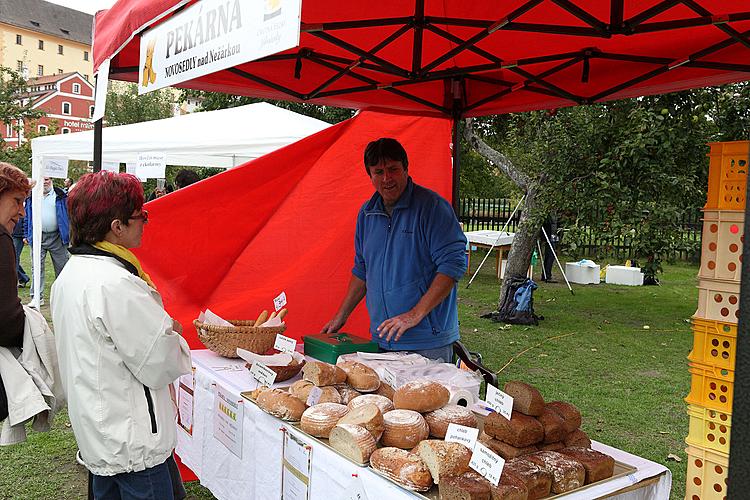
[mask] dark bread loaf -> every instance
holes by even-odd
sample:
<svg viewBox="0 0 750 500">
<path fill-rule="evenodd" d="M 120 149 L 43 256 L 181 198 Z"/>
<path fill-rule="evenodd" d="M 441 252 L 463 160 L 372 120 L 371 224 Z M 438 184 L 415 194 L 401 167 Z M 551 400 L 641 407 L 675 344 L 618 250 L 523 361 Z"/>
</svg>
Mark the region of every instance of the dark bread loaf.
<svg viewBox="0 0 750 500">
<path fill-rule="evenodd" d="M 610 456 L 589 448 L 569 447 L 561 450 L 560 453 L 564 454 L 581 463 L 585 470 L 585 484 L 589 484 L 598 481 L 609 478 L 613 475 L 615 460 Z"/>
<path fill-rule="evenodd" d="M 489 435 L 499 440 L 512 445 L 517 448 L 523 448 L 541 442 L 544 437 L 544 429 L 541 423 L 536 419 L 513 410 L 510 421 L 498 413 L 492 412 L 485 418 L 484 425 L 484 431 Z"/>
<path fill-rule="evenodd" d="M 571 433 L 580 427 L 582 419 L 580 411 L 573 405 L 569 403 L 561 401 L 553 401 L 545 405 L 545 408 L 554 411 L 563 418 L 565 431 L 567 433 Z"/>
<path fill-rule="evenodd" d="M 540 392 L 534 387 L 529 384 L 519 381 L 510 381 L 505 384 L 503 391 L 514 398 L 513 403 L 513 410 L 531 416 L 536 416 L 541 415 L 545 404 L 544 400 Z"/>
<path fill-rule="evenodd" d="M 585 432 L 579 429 L 576 429 L 563 440 L 565 447 L 574 447 L 591 448 L 591 441 Z"/>
<path fill-rule="evenodd" d="M 563 442 L 553 442 L 555 443 L 550 443 L 542 444 L 538 446 L 538 451 L 557 451 L 561 450 L 566 447 L 565 446 Z"/>
<path fill-rule="evenodd" d="M 522 448 L 518 448 L 494 438 L 482 431 L 479 436 L 478 440 L 497 454 L 507 461 L 512 459 L 538 451 L 537 446 L 533 445 Z"/>
<path fill-rule="evenodd" d="M 516 477 L 524 483 L 528 491 L 528 500 L 534 500 L 546 497 L 550 494 L 552 483 L 552 474 L 545 469 L 523 457 L 507 461 L 503 470 L 503 476 L 507 473 Z"/>
<path fill-rule="evenodd" d="M 419 455 L 398 448 L 388 447 L 375 450 L 370 457 L 370 463 L 371 467 L 397 483 L 410 490 L 417 491 L 428 491 L 433 485 L 432 477 L 429 470 L 422 460 Z"/>
<path fill-rule="evenodd" d="M 563 418 L 553 410 L 548 408 L 545 406 L 541 415 L 536 417 L 540 422 L 544 428 L 544 443 L 547 444 L 561 441 L 567 436 L 568 432 L 565 431 L 565 426 Z"/>
<path fill-rule="evenodd" d="M 490 483 L 477 474 L 466 473 L 461 475 L 445 476 L 439 484 L 439 500 L 492 500 Z"/>
<path fill-rule="evenodd" d="M 523 457 L 526 459 L 535 463 L 552 474 L 553 481 L 551 489 L 553 493 L 559 494 L 568 492 L 583 486 L 585 479 L 585 470 L 583 465 L 569 457 L 560 453 L 552 451 L 542 451 Z"/>
</svg>

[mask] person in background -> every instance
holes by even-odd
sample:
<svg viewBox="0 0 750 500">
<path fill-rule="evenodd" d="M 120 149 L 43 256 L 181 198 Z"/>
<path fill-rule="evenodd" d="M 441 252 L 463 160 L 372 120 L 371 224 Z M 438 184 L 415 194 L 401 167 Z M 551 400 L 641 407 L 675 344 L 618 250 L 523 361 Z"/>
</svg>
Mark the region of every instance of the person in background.
<svg viewBox="0 0 750 500">
<path fill-rule="evenodd" d="M 18 287 L 24 287 L 29 283 L 30 279 L 20 263 L 21 254 L 25 245 L 26 223 L 26 217 L 21 217 L 16 224 L 12 234 L 13 243 L 16 255 L 16 265 L 18 280 Z"/>
<path fill-rule="evenodd" d="M 453 343 L 459 339 L 457 300 L 457 283 L 466 271 L 466 238 L 450 204 L 436 193 L 414 183 L 409 175 L 407 153 L 396 139 L 382 138 L 368 144 L 364 153 L 364 167 L 376 191 L 360 210 L 357 219 L 355 237 L 355 260 L 349 285 L 341 305 L 331 321 L 323 327 L 322 333 L 334 333 L 341 329 L 356 306 L 365 297 L 371 321 L 370 333 L 381 349 L 389 351 L 410 350 L 431 359 L 441 359 L 446 362 L 452 362 Z"/>
<path fill-rule="evenodd" d="M 181 189 L 199 181 L 200 179 L 198 175 L 195 171 L 186 169 L 181 169 L 176 175 L 174 180 L 175 186 L 177 190 Z"/>
<path fill-rule="evenodd" d="M 63 189 L 67 194 L 73 184 L 72 180 L 70 178 L 66 178 L 64 181 L 63 185 Z"/>
<path fill-rule="evenodd" d="M 67 193 L 61 188 L 54 187 L 51 177 L 45 177 L 43 185 L 42 210 L 42 227 L 40 283 L 40 289 L 39 305 L 44 305 L 45 275 L 45 264 L 47 252 L 51 255 L 56 277 L 60 275 L 70 256 L 67 247 L 70 239 L 69 234 L 69 226 L 67 202 Z M 33 206 L 30 198 L 27 203 L 26 241 L 33 250 Z M 29 305 L 35 305 L 32 286 L 32 293 Z"/>
<path fill-rule="evenodd" d="M 23 342 L 25 315 L 18 293 L 17 286 L 18 280 L 17 273 L 16 254 L 11 235 L 19 220 L 25 216 L 24 201 L 29 195 L 32 185 L 24 172 L 16 167 L 7 163 L 0 163 L 0 347 L 21 347 Z M 8 403 L 4 385 L 0 377 L 0 423 L 8 417 Z"/>
<path fill-rule="evenodd" d="M 540 232 L 540 243 L 543 250 L 543 267 L 542 280 L 548 283 L 554 283 L 558 282 L 553 277 L 553 269 L 555 262 L 555 254 L 560 238 L 558 232 L 558 220 L 556 214 L 550 213 L 545 221 Z M 550 242 L 544 237 L 545 232 Z"/>
<path fill-rule="evenodd" d="M 171 385 L 178 377 L 191 371 L 190 351 L 179 324 L 164 310 L 161 297 L 151 279 L 130 249 L 139 247 L 149 213 L 143 210 L 144 196 L 140 181 L 134 175 L 103 172 L 83 175 L 68 200 L 71 225 L 71 259 L 52 287 L 51 306 L 62 383 L 68 402 L 70 420 L 79 448 L 80 460 L 90 472 L 90 491 L 94 499 L 133 498 L 174 499 L 186 495 L 172 454 L 176 443 L 175 407 L 170 394 Z"/>
</svg>

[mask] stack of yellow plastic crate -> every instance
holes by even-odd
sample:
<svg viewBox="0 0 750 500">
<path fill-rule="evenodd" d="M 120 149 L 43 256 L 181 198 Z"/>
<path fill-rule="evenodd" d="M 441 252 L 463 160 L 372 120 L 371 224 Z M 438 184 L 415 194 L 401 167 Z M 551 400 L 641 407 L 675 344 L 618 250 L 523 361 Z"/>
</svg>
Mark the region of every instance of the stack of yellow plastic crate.
<svg viewBox="0 0 750 500">
<path fill-rule="evenodd" d="M 744 232 L 744 215 L 747 178 L 749 141 L 711 143 L 708 194 L 708 200 L 704 210 L 701 262 L 699 274 L 699 306 L 692 320 L 695 345 L 688 357 L 691 377 L 691 390 L 687 397 L 689 421 L 689 433 L 686 439 L 688 456 L 686 494 L 686 500 L 726 499 L 729 448 L 739 306 L 740 281 Z"/>
</svg>

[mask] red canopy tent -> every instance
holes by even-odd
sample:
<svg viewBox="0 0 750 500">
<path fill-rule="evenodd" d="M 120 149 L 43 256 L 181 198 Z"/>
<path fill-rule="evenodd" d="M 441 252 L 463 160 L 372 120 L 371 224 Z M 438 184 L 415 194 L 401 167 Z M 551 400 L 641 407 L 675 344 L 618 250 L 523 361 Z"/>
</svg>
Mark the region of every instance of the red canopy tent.
<svg viewBox="0 0 750 500">
<path fill-rule="evenodd" d="M 457 143 L 457 118 L 577 105 L 741 81 L 750 79 L 750 2 L 746 0 L 519 0 L 468 2 L 464 0 L 395 0 L 367 1 L 306 0 L 302 1 L 301 38 L 297 48 L 179 84 L 181 87 L 353 108 L 376 108 L 403 113 L 447 116 L 454 119 L 453 135 Z M 111 58 L 110 77 L 137 82 L 140 33 L 161 22 L 197 0 L 120 0 L 110 10 L 98 13 L 95 20 L 94 53 L 95 70 L 106 59 Z M 750 403 L 750 378 L 743 374 L 750 366 L 750 302 L 741 310 L 734 406 L 737 414 Z M 733 426 L 731 480 L 733 491 L 744 491 L 750 484 L 747 467 L 734 467 L 744 446 L 750 446 L 750 424 L 736 419 Z M 453 161 L 453 200 L 457 201 L 458 167 Z M 743 278 L 743 300 L 750 298 L 750 280 Z M 743 277 L 750 275 L 750 261 L 743 266 Z"/>
</svg>

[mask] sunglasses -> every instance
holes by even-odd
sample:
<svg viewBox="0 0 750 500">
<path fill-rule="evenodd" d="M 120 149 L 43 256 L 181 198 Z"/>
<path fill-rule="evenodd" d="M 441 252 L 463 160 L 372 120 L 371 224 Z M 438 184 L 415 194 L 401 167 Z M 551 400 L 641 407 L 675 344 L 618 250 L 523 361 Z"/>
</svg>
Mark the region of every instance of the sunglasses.
<svg viewBox="0 0 750 500">
<path fill-rule="evenodd" d="M 145 223 L 144 224 L 148 222 L 148 212 L 147 210 L 143 210 L 141 214 L 136 216 L 131 216 L 127 219 L 130 220 L 141 220 Z"/>
</svg>

